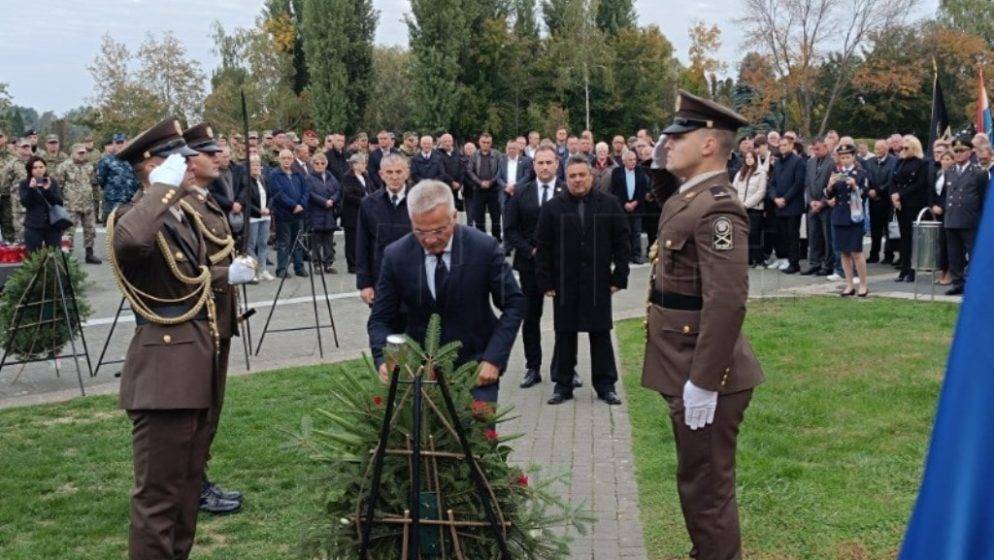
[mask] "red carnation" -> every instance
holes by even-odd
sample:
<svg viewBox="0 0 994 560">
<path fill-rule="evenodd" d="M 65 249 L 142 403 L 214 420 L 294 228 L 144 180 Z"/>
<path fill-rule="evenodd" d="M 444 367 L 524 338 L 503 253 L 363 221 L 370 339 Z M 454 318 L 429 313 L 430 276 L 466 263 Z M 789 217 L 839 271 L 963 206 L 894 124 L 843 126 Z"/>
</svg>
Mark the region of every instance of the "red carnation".
<svg viewBox="0 0 994 560">
<path fill-rule="evenodd" d="M 484 435 L 488 441 L 495 441 L 499 438 L 496 430 L 489 428 L 484 430 Z"/>
<path fill-rule="evenodd" d="M 527 476 L 523 473 L 518 477 L 517 481 L 520 486 L 522 486 L 527 487 L 529 484 L 529 480 Z"/>
<path fill-rule="evenodd" d="M 375 406 L 382 406 L 383 402 L 383 401 L 382 397 L 378 396 L 374 396 L 373 398 L 373 402 Z"/>
</svg>

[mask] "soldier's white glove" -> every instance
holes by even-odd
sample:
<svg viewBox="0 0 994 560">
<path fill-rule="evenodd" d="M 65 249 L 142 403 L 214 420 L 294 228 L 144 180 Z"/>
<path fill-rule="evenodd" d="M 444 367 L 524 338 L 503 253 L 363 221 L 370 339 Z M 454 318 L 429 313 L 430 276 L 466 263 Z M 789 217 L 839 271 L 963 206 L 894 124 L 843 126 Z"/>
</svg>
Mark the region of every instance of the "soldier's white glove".
<svg viewBox="0 0 994 560">
<path fill-rule="evenodd" d="M 652 160 L 651 169 L 660 169 L 665 168 L 666 161 L 665 160 L 664 148 L 667 138 L 665 134 L 661 134 L 659 138 L 654 146 L 652 154 Z"/>
<path fill-rule="evenodd" d="M 684 384 L 683 395 L 685 424 L 693 431 L 713 423 L 719 392 L 702 389 L 689 380 Z"/>
<path fill-rule="evenodd" d="M 165 161 L 150 172 L 149 177 L 150 184 L 162 183 L 174 187 L 179 187 L 182 183 L 184 179 L 187 167 L 186 159 L 182 155 L 176 154 L 171 154 Z"/>
<path fill-rule="evenodd" d="M 236 257 L 228 268 L 228 283 L 232 285 L 238 285 L 250 282 L 254 279 L 257 266 L 255 259 L 248 257 Z"/>
</svg>

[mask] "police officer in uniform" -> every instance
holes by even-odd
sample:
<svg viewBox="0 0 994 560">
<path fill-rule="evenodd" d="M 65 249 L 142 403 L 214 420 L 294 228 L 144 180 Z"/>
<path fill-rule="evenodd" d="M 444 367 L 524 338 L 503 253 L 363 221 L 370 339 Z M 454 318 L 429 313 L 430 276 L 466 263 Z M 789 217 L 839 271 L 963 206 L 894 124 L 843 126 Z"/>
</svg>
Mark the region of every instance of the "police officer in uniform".
<svg viewBox="0 0 994 560">
<path fill-rule="evenodd" d="M 665 130 L 665 167 L 673 176 L 683 179 L 681 186 L 663 205 L 657 242 L 650 255 L 653 267 L 647 309 L 647 340 L 642 385 L 661 394 L 668 404 L 678 459 L 677 485 L 686 524 L 693 546 L 690 556 L 701 560 L 736 560 L 741 558 L 741 541 L 735 492 L 735 456 L 737 433 L 754 388 L 764 380 L 761 367 L 741 332 L 748 292 L 748 218 L 729 181 L 726 166 L 738 128 L 748 124 L 743 117 L 720 105 L 680 90 L 674 123 Z"/>
<path fill-rule="evenodd" d="M 219 345 L 213 288 L 248 282 L 254 275 L 251 261 L 237 260 L 226 267 L 211 264 L 203 238 L 178 204 L 192 193 L 192 172 L 185 159 L 198 153 L 186 147 L 178 119 L 168 118 L 137 136 L 118 153 L 121 160 L 133 165 L 143 191 L 131 202 L 120 205 L 108 218 L 109 262 L 116 281 L 136 313 L 136 329 L 125 358 L 118 402 L 132 420 L 135 487 L 131 494 L 129 556 L 132 560 L 187 559 L 193 544 L 205 461 L 208 450 L 212 409 L 219 406 L 217 355 Z"/>
<path fill-rule="evenodd" d="M 949 265 L 953 285 L 946 293 L 950 295 L 963 295 L 966 279 L 966 268 L 968 260 L 972 253 L 973 245 L 979 225 L 989 178 L 987 171 L 972 161 L 973 152 L 972 139 L 968 134 L 955 139 L 952 145 L 955 164 L 946 171 L 946 199 L 943 211 L 945 215 L 944 224 Z"/>
<path fill-rule="evenodd" d="M 220 174 L 217 156 L 223 149 L 215 142 L 213 130 L 209 123 L 201 123 L 184 131 L 183 136 L 188 146 L 200 154 L 193 158 L 194 183 L 193 194 L 182 201 L 180 206 L 203 237 L 211 264 L 229 267 L 234 258 L 235 242 L 230 229 L 226 214 L 208 191 L 209 186 Z M 237 304 L 238 290 L 229 286 L 215 286 L 214 299 L 217 311 L 220 346 L 218 378 L 220 394 L 217 407 L 213 408 L 210 420 L 210 444 L 215 436 L 223 403 L 232 337 L 237 333 Z M 201 496 L 200 509 L 209 513 L 220 514 L 232 513 L 240 509 L 243 499 L 242 493 L 235 491 L 226 491 L 208 479 L 205 466 L 205 476 Z"/>
</svg>

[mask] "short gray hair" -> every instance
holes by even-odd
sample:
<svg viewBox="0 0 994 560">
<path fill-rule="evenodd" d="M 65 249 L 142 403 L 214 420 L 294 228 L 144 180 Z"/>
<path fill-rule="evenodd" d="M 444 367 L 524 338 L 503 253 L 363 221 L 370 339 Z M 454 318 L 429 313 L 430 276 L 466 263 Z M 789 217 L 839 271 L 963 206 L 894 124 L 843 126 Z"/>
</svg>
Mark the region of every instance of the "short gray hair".
<svg viewBox="0 0 994 560">
<path fill-rule="evenodd" d="M 407 157 L 401 154 L 392 152 L 387 154 L 381 159 L 380 166 L 381 168 L 389 165 L 393 165 L 398 163 L 403 164 L 404 167 L 408 168 L 410 167 L 410 163 Z"/>
<path fill-rule="evenodd" d="M 439 206 L 444 205 L 452 212 L 456 212 L 454 198 L 450 187 L 441 181 L 426 179 L 417 183 L 407 194 L 407 207 L 410 216 L 422 215 L 430 212 Z"/>
</svg>

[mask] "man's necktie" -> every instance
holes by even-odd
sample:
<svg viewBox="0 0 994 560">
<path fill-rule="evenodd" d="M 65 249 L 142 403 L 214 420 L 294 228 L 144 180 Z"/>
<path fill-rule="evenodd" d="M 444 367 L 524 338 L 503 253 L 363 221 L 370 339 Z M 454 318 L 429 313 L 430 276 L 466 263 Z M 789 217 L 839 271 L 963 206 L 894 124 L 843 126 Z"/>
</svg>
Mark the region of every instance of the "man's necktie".
<svg viewBox="0 0 994 560">
<path fill-rule="evenodd" d="M 578 207 L 577 207 L 581 228 L 585 227 L 585 203 L 583 199 L 580 199 L 578 203 Z"/>
<path fill-rule="evenodd" d="M 544 206 L 544 203 L 548 201 L 549 188 L 549 184 L 544 184 L 542 187 L 542 193 L 541 202 Z"/>
<path fill-rule="evenodd" d="M 437 303 L 441 304 L 443 297 L 448 275 L 448 271 L 443 258 L 443 254 L 436 254 L 436 264 L 434 274 L 435 299 Z"/>
<path fill-rule="evenodd" d="M 396 207 L 398 204 L 398 197 L 396 194 L 392 194 L 391 197 L 391 201 L 392 205 Z"/>
</svg>

